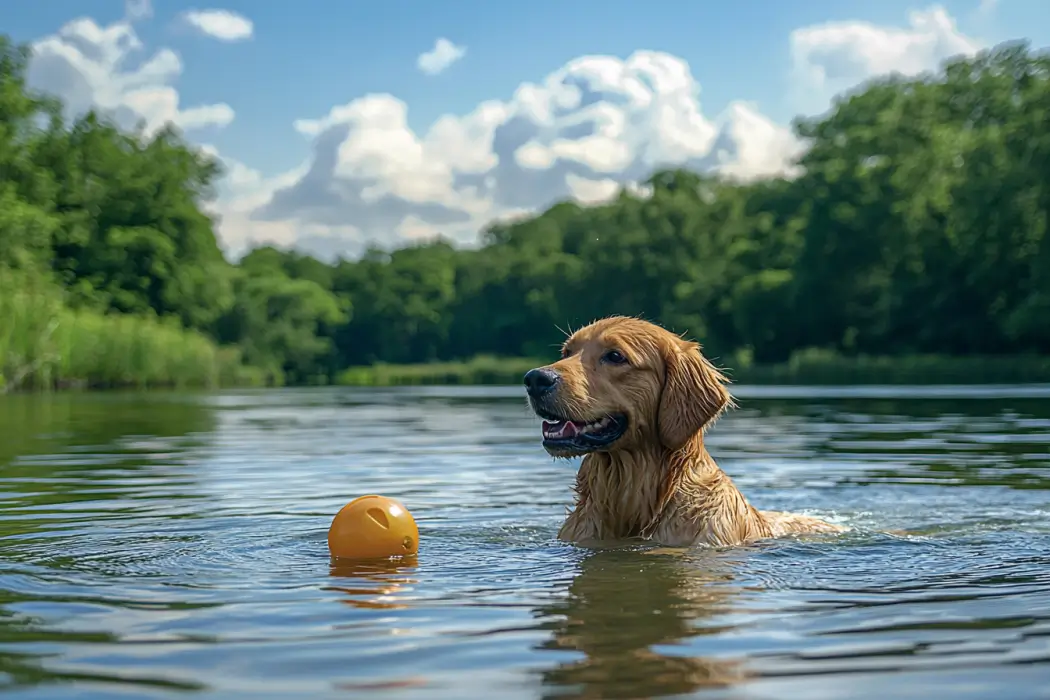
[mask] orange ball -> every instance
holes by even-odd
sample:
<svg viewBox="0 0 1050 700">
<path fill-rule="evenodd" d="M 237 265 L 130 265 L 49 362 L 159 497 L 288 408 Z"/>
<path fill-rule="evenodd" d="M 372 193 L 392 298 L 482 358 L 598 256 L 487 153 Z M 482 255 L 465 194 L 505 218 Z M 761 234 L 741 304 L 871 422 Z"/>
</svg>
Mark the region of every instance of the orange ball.
<svg viewBox="0 0 1050 700">
<path fill-rule="evenodd" d="M 337 513 L 330 526 L 328 534 L 328 545 L 331 555 L 339 558 L 370 559 L 414 555 L 418 551 L 419 539 L 418 529 L 413 517 L 398 500 L 377 495 L 367 495 L 356 498 L 346 505 Z"/>
</svg>

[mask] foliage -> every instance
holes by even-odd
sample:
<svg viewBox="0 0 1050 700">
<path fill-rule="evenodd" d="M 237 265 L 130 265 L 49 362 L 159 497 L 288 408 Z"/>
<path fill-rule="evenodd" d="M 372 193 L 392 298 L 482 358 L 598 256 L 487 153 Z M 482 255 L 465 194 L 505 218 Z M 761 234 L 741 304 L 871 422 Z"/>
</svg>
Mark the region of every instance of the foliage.
<svg viewBox="0 0 1050 700">
<path fill-rule="evenodd" d="M 496 358 L 551 357 L 565 330 L 611 313 L 640 315 L 702 340 L 708 354 L 742 378 L 854 377 L 856 372 L 898 377 L 930 375 L 1044 376 L 1038 356 L 1050 350 L 1050 178 L 1050 58 L 1021 44 L 1007 44 L 917 78 L 887 77 L 858 87 L 820 117 L 796 120 L 795 129 L 807 145 L 794 176 L 743 182 L 680 170 L 656 171 L 639 193 L 622 192 L 608 203 L 586 207 L 564 201 L 533 217 L 491 224 L 477 247 L 457 248 L 442 239 L 329 263 L 264 245 L 233 264 L 222 258 L 205 205 L 221 168 L 170 130 L 150 135 L 123 132 L 93 112 L 64 124 L 59 103 L 25 89 L 26 50 L 0 40 L 0 275 L 7 275 L 0 323 L 0 366 L 23 374 L 29 358 L 62 357 L 34 372 L 39 384 L 70 376 L 101 383 L 161 383 L 188 376 L 186 366 L 200 362 L 203 374 L 216 377 L 217 343 L 253 368 L 251 377 L 271 383 L 355 383 L 514 381 L 535 361 Z M 96 351 L 123 333 L 142 345 Z M 61 340 L 71 327 L 96 340 Z M 1010 358 L 1021 356 L 1028 370 L 1009 373 Z M 148 366 L 134 356 L 165 358 L 171 357 Z M 246 379 L 225 369 L 229 382 Z"/>
<path fill-rule="evenodd" d="M 276 384 L 288 379 L 295 383 L 324 382 L 332 368 L 334 346 L 330 336 L 333 331 L 346 321 L 348 305 L 314 280 L 290 277 L 280 269 L 263 268 L 259 269 L 243 265 L 234 283 L 235 300 L 218 325 L 218 339 L 241 346 L 250 365 L 266 369 Z"/>
<path fill-rule="evenodd" d="M 105 314 L 89 309 L 73 309 L 63 303 L 59 288 L 35 274 L 8 271 L 0 279 L 0 392 L 19 389 L 81 386 L 94 388 L 213 387 L 221 385 L 258 384 L 261 378 L 242 365 L 236 348 L 220 348 L 201 332 L 183 328 L 176 319 L 163 319 L 153 315 Z"/>
</svg>

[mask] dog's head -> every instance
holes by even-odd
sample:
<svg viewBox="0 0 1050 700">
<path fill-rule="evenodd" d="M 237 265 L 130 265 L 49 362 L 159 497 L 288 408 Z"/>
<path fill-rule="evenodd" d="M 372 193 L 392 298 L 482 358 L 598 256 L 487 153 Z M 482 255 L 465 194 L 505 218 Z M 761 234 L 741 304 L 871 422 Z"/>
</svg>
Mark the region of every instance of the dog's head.
<svg viewBox="0 0 1050 700">
<path fill-rule="evenodd" d="M 560 361 L 527 372 L 524 380 L 530 406 L 543 420 L 543 447 L 554 457 L 572 457 L 594 452 L 660 445 L 675 451 L 714 420 L 732 401 L 726 387 L 728 380 L 701 354 L 699 344 L 685 340 L 654 324 L 634 318 L 614 317 L 594 322 L 571 335 L 564 344 Z"/>
</svg>

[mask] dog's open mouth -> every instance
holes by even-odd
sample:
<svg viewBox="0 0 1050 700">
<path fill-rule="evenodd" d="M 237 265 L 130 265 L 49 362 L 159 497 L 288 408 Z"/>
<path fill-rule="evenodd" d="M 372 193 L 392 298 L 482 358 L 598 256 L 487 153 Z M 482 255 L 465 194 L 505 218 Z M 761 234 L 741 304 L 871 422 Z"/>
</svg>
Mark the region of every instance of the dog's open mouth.
<svg viewBox="0 0 1050 700">
<path fill-rule="evenodd" d="M 542 426 L 543 445 L 547 448 L 558 450 L 564 450 L 583 453 L 599 449 L 613 443 L 625 433 L 627 425 L 626 415 L 609 415 L 595 421 L 581 421 L 564 419 L 545 413 L 540 415 L 544 420 Z"/>
</svg>

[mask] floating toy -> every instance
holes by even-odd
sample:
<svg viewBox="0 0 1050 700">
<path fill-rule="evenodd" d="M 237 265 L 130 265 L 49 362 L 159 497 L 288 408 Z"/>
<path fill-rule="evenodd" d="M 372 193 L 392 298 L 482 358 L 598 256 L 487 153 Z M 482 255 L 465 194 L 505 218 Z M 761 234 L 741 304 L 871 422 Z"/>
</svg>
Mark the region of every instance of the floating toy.
<svg viewBox="0 0 1050 700">
<path fill-rule="evenodd" d="M 328 545 L 332 557 L 351 559 L 376 559 L 412 555 L 418 551 L 419 539 L 418 529 L 413 517 L 400 501 L 378 495 L 365 495 L 355 499 L 343 507 L 333 519 L 328 534 Z"/>
</svg>

